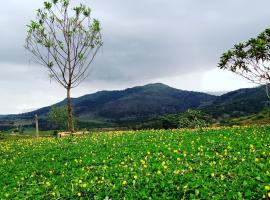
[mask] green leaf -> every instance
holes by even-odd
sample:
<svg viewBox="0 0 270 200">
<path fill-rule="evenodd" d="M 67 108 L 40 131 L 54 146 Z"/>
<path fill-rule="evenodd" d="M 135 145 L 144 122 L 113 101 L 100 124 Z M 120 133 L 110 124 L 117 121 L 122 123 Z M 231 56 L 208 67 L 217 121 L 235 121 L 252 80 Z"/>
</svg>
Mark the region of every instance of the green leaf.
<svg viewBox="0 0 270 200">
<path fill-rule="evenodd" d="M 49 2 L 44 2 L 44 5 L 45 9 L 49 10 L 50 9 L 52 8 L 52 4 Z"/>
</svg>

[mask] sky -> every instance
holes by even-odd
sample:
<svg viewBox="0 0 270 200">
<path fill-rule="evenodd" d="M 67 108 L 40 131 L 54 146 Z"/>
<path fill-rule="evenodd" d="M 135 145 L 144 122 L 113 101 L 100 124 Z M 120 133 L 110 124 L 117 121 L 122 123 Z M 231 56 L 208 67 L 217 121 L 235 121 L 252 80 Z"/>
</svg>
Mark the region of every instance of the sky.
<svg viewBox="0 0 270 200">
<path fill-rule="evenodd" d="M 104 45 L 92 65 L 90 76 L 78 87 L 72 91 L 72 96 L 76 97 L 102 90 L 117 90 L 150 83 L 160 82 L 179 89 L 209 92 L 229 91 L 247 87 L 254 87 L 255 85 L 232 73 L 218 69 L 217 64 L 222 53 L 232 47 L 236 43 L 245 41 L 257 35 L 270 25 L 269 0 L 180 0 L 82 0 L 81 2 L 91 7 L 93 17 L 99 19 L 102 27 L 102 34 Z M 1 93 L 0 108 L 0 114 L 20 113 L 53 104 L 65 98 L 66 90 L 50 80 L 46 68 L 33 62 L 30 54 L 23 48 L 26 35 L 26 23 L 35 18 L 36 10 L 44 5 L 42 0 L 9 0 L 1 3 L 0 12 L 0 66 L 1 70 L 0 77 L 0 89 Z M 75 4 L 79 1 L 72 0 Z"/>
</svg>

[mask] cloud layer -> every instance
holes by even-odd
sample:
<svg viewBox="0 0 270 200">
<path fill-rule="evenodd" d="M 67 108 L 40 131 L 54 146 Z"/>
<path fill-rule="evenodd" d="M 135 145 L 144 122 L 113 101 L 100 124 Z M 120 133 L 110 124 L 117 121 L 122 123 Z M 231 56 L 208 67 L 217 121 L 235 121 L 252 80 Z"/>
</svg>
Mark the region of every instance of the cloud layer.
<svg viewBox="0 0 270 200">
<path fill-rule="evenodd" d="M 101 20 L 104 45 L 102 50 L 96 58 L 91 70 L 91 75 L 81 87 L 73 92 L 76 96 L 102 89 L 123 88 L 155 81 L 161 81 L 183 89 L 208 90 L 227 90 L 232 88 L 226 87 L 226 80 L 221 78 L 225 83 L 219 83 L 220 88 L 212 87 L 216 77 L 210 80 L 209 73 L 215 69 L 220 55 L 235 43 L 244 41 L 251 37 L 255 36 L 266 28 L 270 26 L 269 20 L 270 16 L 269 10 L 270 2 L 266 0 L 257 1 L 245 0 L 224 0 L 220 1 L 210 0 L 172 0 L 168 1 L 162 0 L 116 0 L 112 1 L 99 0 L 83 1 L 93 9 L 93 16 Z M 0 24 L 1 28 L 0 37 L 0 66 L 1 70 L 0 81 L 2 96 L 1 100 L 0 113 L 20 112 L 25 109 L 34 108 L 51 104 L 64 98 L 65 92 L 55 84 L 51 84 L 45 69 L 30 61 L 31 57 L 23 48 L 26 31 L 26 24 L 35 17 L 35 10 L 42 6 L 43 1 L 39 0 L 24 1 L 10 0 L 2 3 L 0 10 Z M 213 74 L 223 77 L 222 72 Z M 244 86 L 240 81 L 238 87 Z"/>
</svg>

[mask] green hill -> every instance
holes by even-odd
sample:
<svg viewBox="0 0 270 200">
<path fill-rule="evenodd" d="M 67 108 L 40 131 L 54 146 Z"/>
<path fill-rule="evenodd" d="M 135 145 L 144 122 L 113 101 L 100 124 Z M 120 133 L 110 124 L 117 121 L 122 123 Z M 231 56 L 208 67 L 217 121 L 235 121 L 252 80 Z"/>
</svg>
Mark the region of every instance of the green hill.
<svg viewBox="0 0 270 200">
<path fill-rule="evenodd" d="M 264 87 L 249 88 L 233 91 L 220 96 L 216 96 L 203 93 L 176 89 L 160 83 L 150 84 L 144 86 L 140 86 L 117 91 L 102 91 L 72 99 L 75 115 L 78 120 L 79 127 L 126 127 L 132 124 L 139 124 L 154 119 L 167 114 L 173 114 L 183 112 L 189 109 L 199 109 L 219 120 L 235 118 L 244 116 L 253 115 L 260 112 L 266 108 L 268 104 L 268 100 Z M 38 114 L 40 118 L 40 126 L 44 128 L 48 126 L 46 119 L 50 106 L 31 112 L 15 115 L 1 116 L 0 130 L 12 127 L 12 123 L 17 120 L 26 120 L 33 121 L 33 115 Z M 53 106 L 64 106 L 67 101 L 63 100 Z"/>
<path fill-rule="evenodd" d="M 187 91 L 176 89 L 160 83 L 159 83 L 135 87 L 119 91 L 102 91 L 77 98 L 72 99 L 75 115 L 78 120 L 83 123 L 91 123 L 95 126 L 117 126 L 126 122 L 134 121 L 136 122 L 148 119 L 152 119 L 161 115 L 182 112 L 190 108 L 196 109 L 202 106 L 209 105 L 216 99 L 216 96 L 198 92 Z M 18 115 L 13 115 L 7 116 L 10 120 L 20 118 L 32 120 L 35 113 L 38 114 L 41 118 L 45 118 L 50 108 L 51 107 L 45 107 L 35 111 Z M 57 106 L 65 106 L 65 100 L 55 105 Z"/>
<path fill-rule="evenodd" d="M 221 118 L 238 117 L 257 113 L 263 110 L 268 107 L 269 101 L 269 100 L 266 94 L 265 88 L 266 87 L 262 86 L 260 87 L 241 89 L 227 93 L 223 95 L 216 98 L 211 105 L 207 106 L 202 109 L 203 110 L 211 115 L 216 118 L 220 117 Z"/>
</svg>

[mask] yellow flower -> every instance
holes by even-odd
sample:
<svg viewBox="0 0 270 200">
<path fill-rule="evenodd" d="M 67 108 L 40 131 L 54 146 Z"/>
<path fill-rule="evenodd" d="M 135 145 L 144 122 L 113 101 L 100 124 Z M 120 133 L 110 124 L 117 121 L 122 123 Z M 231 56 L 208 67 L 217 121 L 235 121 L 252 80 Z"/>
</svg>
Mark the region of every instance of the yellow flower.
<svg viewBox="0 0 270 200">
<path fill-rule="evenodd" d="M 49 186 L 47 187 L 51 186 L 51 183 L 50 182 L 46 182 L 46 186 Z"/>
<path fill-rule="evenodd" d="M 82 187 L 85 188 L 87 187 L 87 184 L 83 184 Z"/>
<path fill-rule="evenodd" d="M 223 179 L 224 181 L 225 177 L 222 173 L 220 176 L 222 181 Z"/>
<path fill-rule="evenodd" d="M 80 183 L 82 183 L 82 180 L 77 181 Z"/>
<path fill-rule="evenodd" d="M 161 171 L 159 169 L 157 172 L 158 175 L 161 175 Z"/>
<path fill-rule="evenodd" d="M 265 186 L 265 190 L 270 190 L 270 186 Z"/>
<path fill-rule="evenodd" d="M 268 197 L 270 197 L 270 192 L 268 192 Z"/>
<path fill-rule="evenodd" d="M 255 162 L 258 162 L 259 160 L 259 158 L 255 158 Z"/>
<path fill-rule="evenodd" d="M 180 158 L 178 156 L 177 161 L 180 161 Z"/>
<path fill-rule="evenodd" d="M 169 166 L 165 165 L 163 166 L 166 171 L 168 168 L 168 167 Z"/>
<path fill-rule="evenodd" d="M 55 196 L 55 192 L 52 192 L 51 195 L 54 196 Z"/>
<path fill-rule="evenodd" d="M 134 179 L 138 179 L 138 176 L 136 175 L 135 174 Z"/>
<path fill-rule="evenodd" d="M 216 175 L 213 173 L 211 173 L 211 176 L 214 177 Z"/>
<path fill-rule="evenodd" d="M 78 191 L 77 196 L 79 196 L 80 198 L 81 194 L 80 191 L 79 193 Z"/>
<path fill-rule="evenodd" d="M 187 152 L 185 150 L 183 153 L 184 158 L 185 157 L 187 156 Z"/>
<path fill-rule="evenodd" d="M 127 181 L 125 179 L 122 183 L 122 185 L 127 185 Z"/>
</svg>

